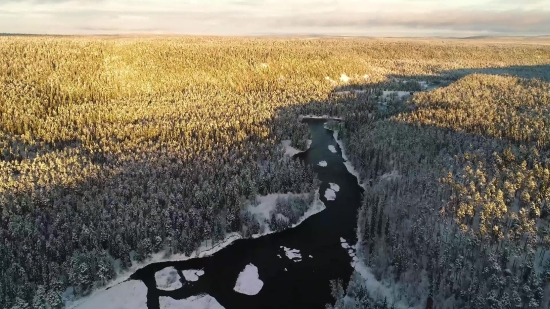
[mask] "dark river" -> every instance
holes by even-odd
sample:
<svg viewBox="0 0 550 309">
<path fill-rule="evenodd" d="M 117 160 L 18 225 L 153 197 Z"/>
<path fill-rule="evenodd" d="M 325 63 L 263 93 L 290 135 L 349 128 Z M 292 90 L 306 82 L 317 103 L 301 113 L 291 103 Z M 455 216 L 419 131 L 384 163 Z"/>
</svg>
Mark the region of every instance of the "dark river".
<svg viewBox="0 0 550 309">
<path fill-rule="evenodd" d="M 330 292 L 329 280 L 340 279 L 347 283 L 352 273 L 351 258 L 347 251 L 342 248 L 340 238 L 346 239 L 348 244 L 356 244 L 356 217 L 363 189 L 358 185 L 356 177 L 348 173 L 341 155 L 341 150 L 333 137 L 333 132 L 324 128 L 324 120 L 305 119 L 310 128 L 312 143 L 309 150 L 295 156 L 313 166 L 321 181 L 320 194 L 321 201 L 326 205 L 326 209 L 308 218 L 297 227 L 253 239 L 236 240 L 230 245 L 210 256 L 183 261 L 163 262 L 151 264 L 135 272 L 130 279 L 142 280 L 148 288 L 147 303 L 149 309 L 159 308 L 159 296 L 167 296 L 177 300 L 200 294 L 208 294 L 215 298 L 225 309 L 262 308 L 325 308 L 325 304 L 334 302 Z M 173 291 L 157 290 L 154 276 L 157 271 L 173 265 L 179 271 L 190 269 L 203 269 L 204 273 L 197 282 L 184 282 L 183 287 Z M 239 274 L 250 262 L 258 268 L 259 278 L 264 285 L 258 294 L 251 296 L 238 293 L 233 290 Z M 300 250 L 303 259 L 298 263 L 287 258 L 281 246 Z M 327 201 L 324 196 L 325 190 L 329 187 L 329 183 L 336 183 L 340 188 L 335 200 Z M 321 161 L 325 161 L 329 164 L 325 168 L 317 165 Z M 336 148 L 337 153 L 333 153 L 328 149 L 329 144 Z"/>
</svg>

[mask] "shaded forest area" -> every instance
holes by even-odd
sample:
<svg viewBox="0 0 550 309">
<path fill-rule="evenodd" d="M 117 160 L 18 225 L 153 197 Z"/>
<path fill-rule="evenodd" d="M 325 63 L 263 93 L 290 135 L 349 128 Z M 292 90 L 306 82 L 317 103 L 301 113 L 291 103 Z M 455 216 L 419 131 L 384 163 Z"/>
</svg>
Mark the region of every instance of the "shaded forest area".
<svg viewBox="0 0 550 309">
<path fill-rule="evenodd" d="M 90 38 L 0 37 L 0 231 L 0 308 L 62 308 L 62 293 L 70 286 L 79 297 L 108 282 L 133 262 L 143 261 L 154 252 L 190 253 L 205 239 L 222 239 L 227 232 L 249 233 L 254 223 L 244 208 L 259 194 L 316 191 L 314 171 L 283 155 L 281 141 L 289 139 L 296 148 L 306 149 L 309 129 L 298 121 L 299 114 L 342 116 L 346 122 L 336 124 L 354 166 L 368 185 L 358 220 L 362 259 L 380 279 L 400 288 L 396 296 L 413 305 L 446 308 L 548 308 L 550 266 L 547 262 L 548 230 L 548 115 L 549 97 L 548 70 L 550 47 L 542 45 L 488 44 L 478 41 L 331 39 L 312 40 L 227 38 Z M 353 279 L 341 306 L 384 306 L 382 301 L 364 291 Z M 381 98 L 383 89 L 421 91 L 420 80 L 449 86 L 414 95 L 410 100 L 397 97 Z M 512 74 L 520 77 L 473 74 L 471 70 L 492 74 Z M 364 89 L 360 92 L 337 93 L 343 89 Z M 530 79 L 529 72 L 535 72 L 537 80 Z"/>
</svg>

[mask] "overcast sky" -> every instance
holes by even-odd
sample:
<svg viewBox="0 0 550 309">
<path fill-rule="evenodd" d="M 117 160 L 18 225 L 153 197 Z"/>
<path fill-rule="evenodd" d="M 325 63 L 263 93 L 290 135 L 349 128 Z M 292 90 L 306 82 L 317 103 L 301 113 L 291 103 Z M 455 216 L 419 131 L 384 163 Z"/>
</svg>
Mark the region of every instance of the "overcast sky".
<svg viewBox="0 0 550 309">
<path fill-rule="evenodd" d="M 178 34 L 251 35 L 300 34 L 386 36 L 463 36 L 486 35 L 541 35 L 550 34 L 550 0 L 256 0 L 0 0 L 0 33 L 75 34 L 173 33 Z"/>
</svg>

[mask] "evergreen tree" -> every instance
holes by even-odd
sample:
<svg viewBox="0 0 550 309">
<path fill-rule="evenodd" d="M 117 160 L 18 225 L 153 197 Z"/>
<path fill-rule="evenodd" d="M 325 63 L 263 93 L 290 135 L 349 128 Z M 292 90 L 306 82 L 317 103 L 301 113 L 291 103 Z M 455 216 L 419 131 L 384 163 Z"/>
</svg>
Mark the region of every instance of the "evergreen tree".
<svg viewBox="0 0 550 309">
<path fill-rule="evenodd" d="M 380 207 L 378 219 L 377 228 L 377 233 L 378 237 L 382 236 L 383 222 L 384 211 L 384 207 L 383 203 Z"/>
</svg>

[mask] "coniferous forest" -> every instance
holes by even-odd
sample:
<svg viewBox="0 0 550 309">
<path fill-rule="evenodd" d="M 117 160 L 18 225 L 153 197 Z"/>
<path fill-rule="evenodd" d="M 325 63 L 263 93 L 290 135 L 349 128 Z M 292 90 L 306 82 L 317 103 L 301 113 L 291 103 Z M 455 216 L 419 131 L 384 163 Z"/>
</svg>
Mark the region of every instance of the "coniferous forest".
<svg viewBox="0 0 550 309">
<path fill-rule="evenodd" d="M 70 286 L 76 298 L 84 296 L 114 279 L 119 273 L 159 252 L 191 254 L 206 240 L 219 241 L 232 231 L 248 238 L 260 228 L 245 208 L 258 197 L 273 193 L 313 193 L 319 186 L 312 168 L 285 155 L 282 140 L 290 140 L 292 146 L 305 151 L 309 140 L 308 126 L 299 121 L 300 115 L 328 115 L 344 119 L 328 125 L 338 133 L 365 189 L 361 208 L 357 215 L 358 257 L 388 292 L 375 294 L 365 279 L 356 273 L 348 282 L 333 282 L 334 308 L 397 308 L 398 304 L 419 308 L 550 308 L 550 46 L 543 41 L 348 39 L 327 38 L 313 39 L 178 37 L 124 38 L 32 37 L 0 37 L 0 298 L 0 308 L 63 308 L 63 295 Z M 311 195 L 278 204 L 295 222 L 311 200 Z M 274 218 L 270 223 L 275 231 L 287 228 Z M 407 91 L 406 96 L 387 91 Z"/>
</svg>

